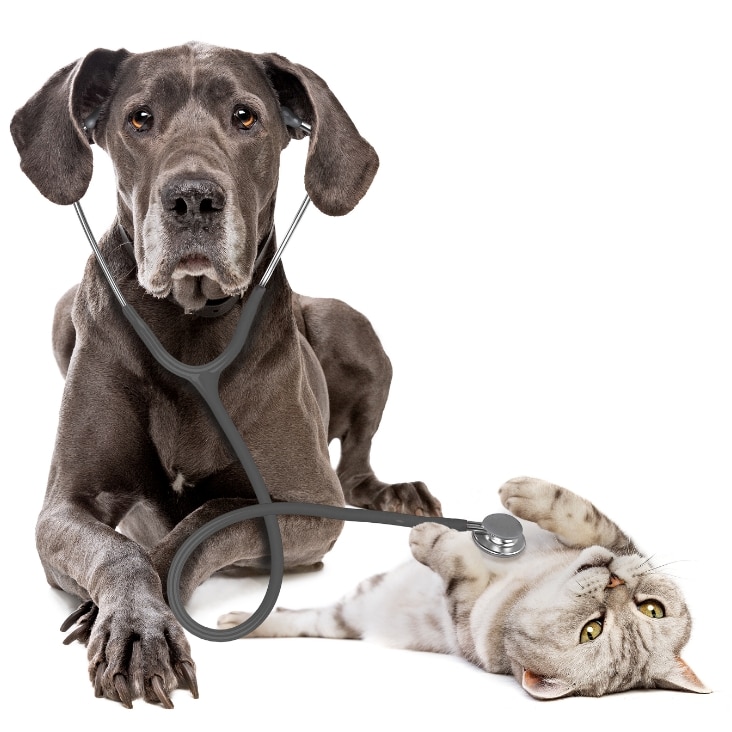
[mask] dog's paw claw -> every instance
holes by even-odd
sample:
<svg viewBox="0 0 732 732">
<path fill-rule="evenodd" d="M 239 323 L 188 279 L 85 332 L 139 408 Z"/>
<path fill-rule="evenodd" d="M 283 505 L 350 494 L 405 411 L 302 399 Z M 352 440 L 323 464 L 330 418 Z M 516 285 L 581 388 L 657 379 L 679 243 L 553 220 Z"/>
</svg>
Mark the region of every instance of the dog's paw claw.
<svg viewBox="0 0 732 732">
<path fill-rule="evenodd" d="M 81 618 L 96 608 L 95 604 L 90 600 L 79 605 L 77 609 L 70 614 L 65 620 L 60 627 L 60 632 L 65 632 Z"/>
<path fill-rule="evenodd" d="M 132 695 L 126 677 L 122 674 L 116 674 L 113 679 L 113 683 L 121 704 L 126 708 L 132 709 Z"/>
<path fill-rule="evenodd" d="M 68 630 L 75 624 L 78 626 L 64 638 L 63 642 L 66 646 L 77 640 L 84 645 L 87 645 L 89 639 L 98 614 L 98 608 L 92 601 L 88 601 L 81 604 L 74 612 L 70 614 L 62 624 L 60 629 L 63 633 Z"/>
<path fill-rule="evenodd" d="M 153 702 L 158 701 L 165 709 L 173 709 L 174 706 L 165 689 L 164 680 L 158 675 L 154 675 L 150 681 L 151 693 L 148 700 Z"/>
<path fill-rule="evenodd" d="M 96 668 L 93 680 L 95 697 L 100 698 L 104 698 L 103 681 L 103 676 L 106 669 L 106 664 L 102 661 Z"/>
<path fill-rule="evenodd" d="M 185 661 L 178 664 L 176 668 L 177 675 L 184 686 L 190 691 L 193 698 L 198 699 L 199 697 L 199 692 L 195 672 L 195 668 L 192 663 Z"/>
</svg>

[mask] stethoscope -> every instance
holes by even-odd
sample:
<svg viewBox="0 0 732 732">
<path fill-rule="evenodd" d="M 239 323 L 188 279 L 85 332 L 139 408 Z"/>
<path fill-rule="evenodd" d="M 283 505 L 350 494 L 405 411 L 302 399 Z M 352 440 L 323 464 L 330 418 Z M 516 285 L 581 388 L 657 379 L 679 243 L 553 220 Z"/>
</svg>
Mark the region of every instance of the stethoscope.
<svg viewBox="0 0 732 732">
<path fill-rule="evenodd" d="M 229 344 L 221 354 L 208 363 L 197 366 L 187 365 L 172 356 L 125 298 L 116 283 L 91 230 L 79 202 L 74 203 L 74 208 L 99 265 L 124 315 L 152 355 L 163 368 L 193 385 L 206 403 L 249 479 L 258 504 L 225 513 L 200 527 L 185 540 L 173 558 L 167 580 L 167 590 L 169 605 L 183 627 L 200 638 L 213 641 L 229 641 L 243 637 L 259 626 L 275 607 L 284 578 L 284 556 L 282 539 L 277 520 L 277 515 L 300 515 L 339 520 L 379 523 L 411 528 L 423 522 L 434 522 L 462 532 L 472 531 L 475 544 L 483 551 L 494 557 L 513 557 L 524 551 L 525 543 L 520 522 L 512 516 L 502 513 L 489 515 L 481 522 L 472 522 L 462 519 L 420 516 L 390 512 L 299 502 L 273 502 L 262 477 L 244 440 L 220 399 L 218 385 L 221 374 L 239 354 L 245 345 L 259 309 L 266 287 L 310 201 L 306 196 L 259 284 L 253 288 L 243 306 L 235 331 Z M 198 623 L 187 613 L 180 598 L 179 588 L 183 569 L 190 556 L 202 542 L 228 526 L 254 518 L 263 518 L 270 551 L 270 574 L 267 589 L 257 610 L 240 625 L 226 629 L 213 629 Z M 310 134 L 311 128 L 286 108 L 282 108 L 285 125 Z M 96 121 L 92 115 L 86 122 L 86 129 L 92 129 Z"/>
</svg>

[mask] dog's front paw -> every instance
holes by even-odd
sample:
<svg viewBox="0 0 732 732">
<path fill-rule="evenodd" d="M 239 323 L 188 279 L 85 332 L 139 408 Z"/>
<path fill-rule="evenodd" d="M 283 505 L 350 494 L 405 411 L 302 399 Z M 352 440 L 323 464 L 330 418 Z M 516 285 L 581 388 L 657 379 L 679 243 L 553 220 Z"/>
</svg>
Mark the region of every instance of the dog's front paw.
<svg viewBox="0 0 732 732">
<path fill-rule="evenodd" d="M 419 481 L 393 484 L 385 484 L 379 489 L 374 492 L 368 507 L 376 510 L 387 511 L 425 516 L 443 516 L 440 501 L 432 495 L 426 485 Z"/>
<path fill-rule="evenodd" d="M 140 697 L 151 703 L 159 703 L 166 708 L 174 707 L 169 695 L 177 688 L 188 688 L 195 698 L 199 698 L 194 663 L 191 657 L 189 645 L 183 630 L 168 607 L 160 600 L 134 601 L 99 608 L 94 606 L 78 616 L 84 605 L 67 620 L 62 629 L 67 629 L 75 619 L 84 630 L 72 633 L 65 641 L 79 640 L 88 644 L 89 674 L 97 697 L 105 697 L 119 702 L 131 709 L 133 699 Z"/>
</svg>

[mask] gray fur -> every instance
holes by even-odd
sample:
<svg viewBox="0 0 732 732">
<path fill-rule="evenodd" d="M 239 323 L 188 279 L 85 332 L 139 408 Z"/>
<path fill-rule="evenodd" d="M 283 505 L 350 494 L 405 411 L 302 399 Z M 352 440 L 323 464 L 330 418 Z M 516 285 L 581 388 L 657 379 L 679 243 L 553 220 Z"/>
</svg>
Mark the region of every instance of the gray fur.
<svg viewBox="0 0 732 732">
<path fill-rule="evenodd" d="M 630 689 L 659 687 L 705 693 L 709 691 L 679 656 L 689 637 L 692 622 L 680 591 L 668 577 L 655 571 L 621 529 L 586 500 L 565 489 L 536 479 L 520 478 L 507 482 L 500 490 L 502 503 L 518 517 L 554 534 L 535 532 L 525 553 L 515 559 L 489 558 L 474 545 L 470 536 L 436 524 L 424 523 L 411 530 L 410 543 L 414 560 L 373 582 L 368 580 L 338 604 L 320 609 L 278 612 L 257 629 L 258 637 L 300 635 L 377 639 L 398 647 L 458 654 L 488 672 L 513 675 L 528 693 L 541 700 L 573 695 L 597 696 Z M 580 642 L 584 625 L 601 618 L 603 631 L 591 641 Z M 664 617 L 651 617 L 639 610 L 644 603 L 653 601 L 664 606 Z M 227 628 L 240 622 L 247 614 L 232 612 L 219 619 L 219 625 Z M 346 618 L 351 632 L 346 636 L 331 632 L 335 618 Z"/>
<path fill-rule="evenodd" d="M 348 213 L 366 192 L 379 164 L 376 156 L 320 76 L 275 54 L 251 54 L 194 43 L 144 54 L 99 49 L 56 73 L 14 116 L 11 129 L 23 170 L 49 200 L 68 205 L 83 196 L 92 174 L 91 141 L 109 153 L 117 176 L 117 218 L 99 243 L 123 293 L 174 356 L 192 365 L 210 361 L 227 346 L 251 284 L 261 279 L 268 257 L 255 269 L 255 260 L 273 225 L 280 151 L 302 132 L 286 129 L 279 110 L 282 103 L 312 126 L 304 184 L 315 205 L 332 216 Z M 37 546 L 49 583 L 89 602 L 64 625 L 78 624 L 70 637 L 88 643 L 90 677 L 97 693 L 130 706 L 135 695 L 172 707 L 169 693 L 180 684 L 196 692 L 194 668 L 185 635 L 165 603 L 163 590 L 170 561 L 183 540 L 204 521 L 253 501 L 251 488 L 197 396 L 155 364 L 124 320 L 91 258 L 79 285 L 62 296 L 54 316 L 53 349 L 66 382 L 47 494 L 37 523 Z M 392 368 L 369 322 L 342 302 L 294 296 L 280 266 L 269 283 L 259 322 L 245 354 L 221 378 L 221 399 L 246 439 L 274 500 L 308 501 L 437 514 L 441 506 L 422 483 L 384 484 L 375 477 L 369 461 L 370 445 L 386 400 Z M 257 568 L 267 563 L 267 544 L 257 525 L 237 525 L 210 539 L 189 562 L 180 588 L 184 599 L 211 574 L 230 565 Z M 281 518 L 287 568 L 317 567 L 340 533 L 340 523 L 303 517 Z M 234 309 L 216 319 L 196 317 L 208 298 L 242 296 Z M 249 129 L 233 124 L 236 104 L 254 112 L 257 122 Z M 327 445 L 334 438 L 343 442 L 337 474 L 331 467 Z M 123 229 L 133 241 L 135 263 L 125 250 Z M 94 129 L 85 130 L 84 121 L 99 110 Z M 149 112 L 153 124 L 135 126 Z"/>
</svg>

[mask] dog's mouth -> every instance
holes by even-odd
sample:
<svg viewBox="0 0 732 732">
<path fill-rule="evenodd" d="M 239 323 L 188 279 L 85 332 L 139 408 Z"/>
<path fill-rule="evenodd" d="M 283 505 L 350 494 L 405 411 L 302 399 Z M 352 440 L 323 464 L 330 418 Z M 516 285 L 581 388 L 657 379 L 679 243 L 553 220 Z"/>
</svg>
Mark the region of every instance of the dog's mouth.
<svg viewBox="0 0 732 732">
<path fill-rule="evenodd" d="M 161 261 L 153 261 L 153 267 L 143 265 L 138 270 L 138 276 L 143 287 L 152 295 L 159 298 L 171 298 L 178 303 L 183 310 L 189 313 L 194 313 L 214 301 L 236 296 L 241 296 L 249 284 L 249 279 L 241 274 L 238 268 L 202 252 L 189 252 L 178 258 L 165 258 Z M 152 278 L 147 274 L 152 270 L 154 274 Z"/>
<path fill-rule="evenodd" d="M 202 240 L 188 241 L 180 237 L 158 236 L 143 237 L 142 254 L 137 256 L 139 283 L 152 295 L 159 298 L 172 297 L 186 312 L 194 312 L 205 306 L 208 300 L 214 300 L 241 294 L 247 289 L 251 277 L 247 254 L 234 245 L 232 236 L 217 242 Z"/>
<path fill-rule="evenodd" d="M 208 304 L 222 300 L 232 294 L 224 292 L 218 282 L 207 275 L 181 274 L 176 269 L 171 288 L 171 293 L 176 302 L 188 313 L 192 313 L 202 309 Z"/>
<path fill-rule="evenodd" d="M 222 273 L 210 257 L 202 253 L 191 253 L 181 257 L 173 267 L 170 276 L 170 292 L 175 300 L 183 307 L 186 312 L 194 312 L 201 309 L 209 303 L 236 294 L 241 294 L 240 288 L 232 288 L 233 283 L 230 272 Z"/>
<path fill-rule="evenodd" d="M 187 313 L 194 313 L 217 301 L 232 297 L 240 297 L 246 291 L 249 281 L 230 273 L 222 278 L 215 265 L 206 257 L 199 254 L 183 258 L 173 268 L 167 277 L 156 277 L 152 288 L 146 283 L 141 282 L 148 292 L 158 298 L 171 298 Z"/>
<path fill-rule="evenodd" d="M 214 279 L 216 274 L 213 264 L 207 256 L 200 254 L 192 254 L 181 258 L 172 273 L 172 280 L 179 280 L 189 276 L 198 277 L 205 276 Z"/>
</svg>

